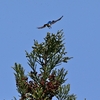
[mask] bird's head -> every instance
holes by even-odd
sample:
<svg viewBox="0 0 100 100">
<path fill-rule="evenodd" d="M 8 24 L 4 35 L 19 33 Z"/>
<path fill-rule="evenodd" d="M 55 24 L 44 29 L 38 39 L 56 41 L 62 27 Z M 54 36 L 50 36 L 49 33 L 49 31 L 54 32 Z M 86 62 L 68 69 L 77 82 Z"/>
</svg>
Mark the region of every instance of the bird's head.
<svg viewBox="0 0 100 100">
<path fill-rule="evenodd" d="M 50 22 L 49 20 L 47 24 L 51 24 L 51 20 Z"/>
</svg>

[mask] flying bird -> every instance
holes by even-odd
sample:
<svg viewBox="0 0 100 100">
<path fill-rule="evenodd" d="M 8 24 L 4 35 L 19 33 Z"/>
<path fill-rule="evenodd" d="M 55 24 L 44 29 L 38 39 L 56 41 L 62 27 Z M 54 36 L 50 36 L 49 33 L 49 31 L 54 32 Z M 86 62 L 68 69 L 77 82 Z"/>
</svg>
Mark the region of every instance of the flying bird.
<svg viewBox="0 0 100 100">
<path fill-rule="evenodd" d="M 56 23 L 56 22 L 61 20 L 63 16 L 60 17 L 60 18 L 56 20 L 48 21 L 49 22 L 40 27 L 36 27 L 39 29 L 45 28 L 46 27 L 51 28 L 51 25 Z"/>
</svg>

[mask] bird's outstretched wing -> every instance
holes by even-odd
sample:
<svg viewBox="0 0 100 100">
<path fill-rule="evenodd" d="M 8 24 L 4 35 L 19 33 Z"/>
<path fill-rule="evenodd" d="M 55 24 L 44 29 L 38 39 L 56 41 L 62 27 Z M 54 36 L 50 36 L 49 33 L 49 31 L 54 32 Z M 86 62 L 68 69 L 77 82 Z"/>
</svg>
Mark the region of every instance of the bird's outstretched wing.
<svg viewBox="0 0 100 100">
<path fill-rule="evenodd" d="M 40 27 L 36 27 L 39 29 L 45 28 L 47 25 L 48 24 L 44 24 L 44 25 Z"/>
<path fill-rule="evenodd" d="M 56 20 L 52 20 L 51 25 L 57 22 L 58 21 L 60 21 L 63 17 L 62 15 L 60 18 Z"/>
</svg>

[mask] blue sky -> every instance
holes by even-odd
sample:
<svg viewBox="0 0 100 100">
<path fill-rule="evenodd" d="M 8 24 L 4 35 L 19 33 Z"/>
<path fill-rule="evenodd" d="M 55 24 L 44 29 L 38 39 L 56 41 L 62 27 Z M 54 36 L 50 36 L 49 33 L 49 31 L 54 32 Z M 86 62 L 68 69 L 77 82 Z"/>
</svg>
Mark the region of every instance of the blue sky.
<svg viewBox="0 0 100 100">
<path fill-rule="evenodd" d="M 55 33 L 59 30 L 63 29 L 64 34 L 66 51 L 68 52 L 68 56 L 72 56 L 75 57 L 68 62 L 68 63 L 63 65 L 62 67 L 69 71 L 67 77 L 68 79 L 66 83 L 70 83 L 71 87 L 70 94 L 72 93 L 76 94 L 77 98 L 77 100 L 82 100 L 87 97 L 87 100 L 100 100 L 100 93 L 99 95 L 100 87 L 100 0 L 0 0 L 0 79 L 1 77 L 0 86 L 0 100 L 7 99 L 5 100 L 10 100 L 14 97 L 12 96 L 18 97 L 18 92 L 16 91 L 15 78 L 13 74 L 13 69 L 11 68 L 14 64 L 16 62 L 21 64 L 26 69 L 26 73 L 30 70 L 29 66 L 28 66 L 26 57 L 25 56 L 25 51 L 26 49 L 29 53 L 32 49 L 31 48 L 33 44 L 33 40 L 35 39 L 39 41 L 40 42 L 42 42 L 44 37 L 45 37 L 47 32 L 54 33 Z M 50 20 L 55 19 L 56 19 L 62 16 L 63 15 L 64 16 L 62 20 L 52 26 L 52 29 L 45 28 L 41 30 L 38 30 L 37 27 L 42 25 Z"/>
</svg>

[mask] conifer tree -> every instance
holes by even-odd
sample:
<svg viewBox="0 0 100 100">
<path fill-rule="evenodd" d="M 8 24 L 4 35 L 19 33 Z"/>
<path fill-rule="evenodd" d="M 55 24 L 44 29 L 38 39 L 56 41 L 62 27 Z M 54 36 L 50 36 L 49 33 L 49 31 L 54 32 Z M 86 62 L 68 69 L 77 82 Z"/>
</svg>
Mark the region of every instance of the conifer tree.
<svg viewBox="0 0 100 100">
<path fill-rule="evenodd" d="M 24 67 L 20 64 L 15 63 L 14 67 L 11 68 L 13 68 L 15 72 L 14 73 L 16 82 L 16 86 L 19 94 L 20 94 L 20 99 L 18 100 L 53 100 L 53 97 L 56 97 L 56 100 L 76 100 L 76 96 L 73 94 L 70 95 L 69 93 L 70 89 L 70 84 L 65 85 L 66 78 L 65 76 L 67 75 L 68 71 L 66 71 L 62 66 L 61 70 L 59 67 L 62 63 L 66 63 L 73 57 L 68 57 L 66 56 L 67 52 L 65 52 L 65 47 L 63 42 L 64 40 L 64 36 L 62 31 L 63 30 L 59 31 L 55 34 L 52 33 L 52 34 L 48 32 L 45 38 L 44 37 L 44 42 L 40 43 L 37 42 L 39 41 L 34 40 L 34 45 L 32 46 L 32 50 L 29 54 L 26 50 L 26 55 L 28 62 L 28 64 L 31 69 L 31 71 L 27 74 L 29 75 L 25 75 L 25 71 Z M 37 72 L 37 68 L 39 69 Z"/>
</svg>

